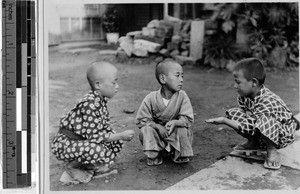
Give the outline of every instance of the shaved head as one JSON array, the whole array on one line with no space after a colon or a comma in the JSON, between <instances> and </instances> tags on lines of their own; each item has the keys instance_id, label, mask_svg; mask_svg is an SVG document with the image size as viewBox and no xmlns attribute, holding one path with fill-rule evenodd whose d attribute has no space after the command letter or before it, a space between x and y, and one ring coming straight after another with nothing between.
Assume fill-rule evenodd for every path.
<instances>
[{"instance_id":1,"label":"shaved head","mask_svg":"<svg viewBox=\"0 0 300 194\"><path fill-rule=\"evenodd\" d=\"M161 74L168 75L168 72L169 74L171 68L177 67L180 66L181 68L181 65L175 61L171 59L166 59L163 61L158 63L156 66L155 74L156 78L160 84L160 82L159 75Z\"/></svg>"},{"instance_id":2,"label":"shaved head","mask_svg":"<svg viewBox=\"0 0 300 194\"><path fill-rule=\"evenodd\" d=\"M87 70L87 79L92 89L94 89L95 83L97 82L102 83L102 82L110 77L117 72L117 70L115 66L110 63L106 62L93 62L89 67Z\"/></svg>"}]
</instances>

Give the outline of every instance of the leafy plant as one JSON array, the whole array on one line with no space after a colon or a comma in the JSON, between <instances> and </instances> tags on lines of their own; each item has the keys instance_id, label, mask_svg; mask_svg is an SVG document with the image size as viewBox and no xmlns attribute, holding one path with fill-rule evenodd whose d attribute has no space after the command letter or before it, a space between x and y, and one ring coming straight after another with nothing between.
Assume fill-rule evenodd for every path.
<instances>
[{"instance_id":1,"label":"leafy plant","mask_svg":"<svg viewBox=\"0 0 300 194\"><path fill-rule=\"evenodd\" d=\"M224 33L228 34L233 31L236 23L240 22L248 34L249 35L248 46L253 57L257 57L265 61L267 65L280 68L299 66L299 32L298 9L298 3L222 3L220 4L215 4L217 15L216 19L221 21L222 30L221 34Z\"/></svg>"},{"instance_id":2,"label":"leafy plant","mask_svg":"<svg viewBox=\"0 0 300 194\"><path fill-rule=\"evenodd\" d=\"M102 22L103 30L106 32L119 32L122 21L122 19L119 14L116 8L112 7L110 9L109 7L105 13L102 18Z\"/></svg>"},{"instance_id":3,"label":"leafy plant","mask_svg":"<svg viewBox=\"0 0 300 194\"><path fill-rule=\"evenodd\" d=\"M235 45L235 41L229 38L228 38L224 35L218 36L220 35L216 35L206 39L204 46L204 56L205 54L204 63L206 64L210 64L212 67L221 69L226 67L230 60L234 60L233 61L237 60L237 56L236 54L237 48Z\"/></svg>"}]
</instances>

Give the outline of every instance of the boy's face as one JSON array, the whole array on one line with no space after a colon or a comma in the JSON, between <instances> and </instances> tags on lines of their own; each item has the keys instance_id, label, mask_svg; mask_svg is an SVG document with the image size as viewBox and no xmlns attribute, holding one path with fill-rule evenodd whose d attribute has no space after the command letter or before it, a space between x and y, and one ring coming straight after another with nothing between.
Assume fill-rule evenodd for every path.
<instances>
[{"instance_id":1,"label":"boy's face","mask_svg":"<svg viewBox=\"0 0 300 194\"><path fill-rule=\"evenodd\" d=\"M242 70L236 70L238 71L234 71L233 74L235 80L235 84L234 87L237 92L240 96L249 97L251 97L252 96L254 87L253 86L253 81L251 80L248 81L244 76L244 74Z\"/></svg>"},{"instance_id":2,"label":"boy's face","mask_svg":"<svg viewBox=\"0 0 300 194\"><path fill-rule=\"evenodd\" d=\"M183 71L181 65L177 64L174 64L173 66L169 68L169 72L165 75L165 83L168 89L173 92L177 92L177 91L181 90L183 83Z\"/></svg>"},{"instance_id":3,"label":"boy's face","mask_svg":"<svg viewBox=\"0 0 300 194\"><path fill-rule=\"evenodd\" d=\"M100 88L99 88L101 95L105 97L112 98L117 92L119 87L117 81L117 71L118 70L114 69L112 71L107 74L106 79L104 79L100 85Z\"/></svg>"}]
</instances>

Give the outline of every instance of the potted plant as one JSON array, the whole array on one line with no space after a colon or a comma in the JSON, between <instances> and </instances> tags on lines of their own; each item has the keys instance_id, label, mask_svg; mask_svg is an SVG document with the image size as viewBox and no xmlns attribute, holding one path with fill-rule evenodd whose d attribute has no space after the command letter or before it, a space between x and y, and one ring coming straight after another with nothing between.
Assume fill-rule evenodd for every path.
<instances>
[{"instance_id":1,"label":"potted plant","mask_svg":"<svg viewBox=\"0 0 300 194\"><path fill-rule=\"evenodd\" d=\"M104 32L106 32L106 36L108 44L113 43L117 43L119 37L119 33L121 22L121 18L116 8L112 7L110 9L109 7L103 16L102 24Z\"/></svg>"}]
</instances>

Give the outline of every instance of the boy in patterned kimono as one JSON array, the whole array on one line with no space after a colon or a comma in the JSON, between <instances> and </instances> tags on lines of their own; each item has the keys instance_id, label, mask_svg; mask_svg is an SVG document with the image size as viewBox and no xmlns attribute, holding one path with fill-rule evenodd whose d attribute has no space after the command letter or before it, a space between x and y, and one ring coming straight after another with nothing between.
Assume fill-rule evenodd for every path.
<instances>
[{"instance_id":1,"label":"boy in patterned kimono","mask_svg":"<svg viewBox=\"0 0 300 194\"><path fill-rule=\"evenodd\" d=\"M264 84L266 73L264 66L258 59L252 58L248 58L237 63L233 70L233 74L235 81L234 87L238 94L238 102L239 108L235 108L229 109L226 113L228 118L220 117L207 120L206 122L216 124L224 124L230 126L239 134L247 139L246 143L238 145L234 148L237 150L247 150L249 151L266 149L267 153L264 164L264 167L270 169L279 169L281 166L281 160L280 155L277 149L286 147L294 141L295 130L299 130L299 124L287 106L280 97L269 90Z\"/></svg>"},{"instance_id":2,"label":"boy in patterned kimono","mask_svg":"<svg viewBox=\"0 0 300 194\"><path fill-rule=\"evenodd\" d=\"M54 138L51 145L52 151L58 159L67 162L64 172L60 180L64 184L71 184L86 183L90 181L93 176L109 172L110 168L113 164L117 155L121 150L123 144L121 140L129 141L133 138L134 132L131 130L127 130L118 134L110 128L109 119L109 113L107 109L107 100L113 97L118 90L117 77L117 69L112 64L105 62L95 62L87 69L87 78L91 88L91 90L74 108L63 117L61 119L58 132Z\"/></svg>"},{"instance_id":3,"label":"boy in patterned kimono","mask_svg":"<svg viewBox=\"0 0 300 194\"><path fill-rule=\"evenodd\" d=\"M168 153L173 155L173 161L176 163L185 163L189 162L189 157L193 156L192 143L192 138L193 136L191 128L194 119L193 114L193 110L189 99L186 93L181 89L183 84L183 71L181 66L175 61L168 59L157 64L155 74L158 81L161 86L159 90L151 92L146 96L141 104L136 116L138 129L139 127L141 131L139 137L143 146L143 150L147 157L147 162L148 166L159 165L163 163L162 153Z\"/></svg>"}]
</instances>

